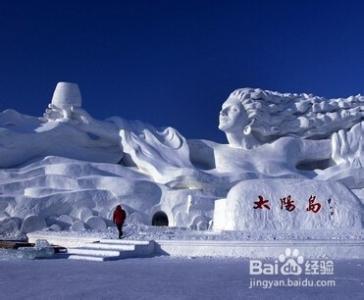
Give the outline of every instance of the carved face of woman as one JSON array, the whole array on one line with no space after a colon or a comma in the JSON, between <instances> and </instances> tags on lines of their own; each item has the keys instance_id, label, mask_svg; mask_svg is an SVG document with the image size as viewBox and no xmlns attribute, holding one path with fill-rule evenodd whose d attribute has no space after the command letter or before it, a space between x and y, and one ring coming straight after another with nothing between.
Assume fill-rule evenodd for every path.
<instances>
[{"instance_id":1,"label":"carved face of woman","mask_svg":"<svg viewBox=\"0 0 364 300\"><path fill-rule=\"evenodd\" d=\"M240 101L226 101L223 105L219 115L219 129L225 132L229 132L240 131L242 132L243 128L249 123L248 116L245 110Z\"/></svg>"}]
</instances>

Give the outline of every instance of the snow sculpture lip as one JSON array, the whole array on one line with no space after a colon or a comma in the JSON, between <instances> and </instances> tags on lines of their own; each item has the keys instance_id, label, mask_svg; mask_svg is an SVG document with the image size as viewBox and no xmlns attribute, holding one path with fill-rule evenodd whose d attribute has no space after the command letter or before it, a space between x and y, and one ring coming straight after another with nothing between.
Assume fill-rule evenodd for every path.
<instances>
[{"instance_id":1,"label":"snow sculpture lip","mask_svg":"<svg viewBox=\"0 0 364 300\"><path fill-rule=\"evenodd\" d=\"M60 108L66 108L72 106L77 107L81 107L82 105L82 99L80 90L77 84L76 83L66 82L58 82L53 94L52 100L52 104L57 107Z\"/></svg>"}]
</instances>

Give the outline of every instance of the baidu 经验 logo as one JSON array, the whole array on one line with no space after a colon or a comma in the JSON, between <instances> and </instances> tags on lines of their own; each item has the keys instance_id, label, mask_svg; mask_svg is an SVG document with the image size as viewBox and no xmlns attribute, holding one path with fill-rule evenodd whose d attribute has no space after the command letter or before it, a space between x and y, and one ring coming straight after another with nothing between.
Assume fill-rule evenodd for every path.
<instances>
[{"instance_id":1,"label":"baidu \u7ecf\u9a8c logo","mask_svg":"<svg viewBox=\"0 0 364 300\"><path fill-rule=\"evenodd\" d=\"M251 275L249 288L259 287L262 288L285 287L333 287L337 284L335 280L327 279L320 279L316 275L334 275L334 261L327 259L305 259L300 253L298 249L286 248L284 252L277 257L279 258L272 261L266 261L255 259L249 261L249 274ZM272 276L269 280L265 277L259 279L253 275L274 275L277 277Z\"/></svg>"},{"instance_id":2,"label":"baidu \u7ecf\u9a8c logo","mask_svg":"<svg viewBox=\"0 0 364 300\"><path fill-rule=\"evenodd\" d=\"M286 248L285 253L278 256L278 260L276 260L272 263L267 263L269 262L264 263L260 260L250 260L250 266L249 270L250 275L301 275L303 271L302 265L304 262L303 256L299 255L299 250L295 249L291 250L290 248Z\"/></svg>"},{"instance_id":3,"label":"baidu \u7ecf\u9a8c logo","mask_svg":"<svg viewBox=\"0 0 364 300\"><path fill-rule=\"evenodd\" d=\"M249 271L250 275L290 275L297 276L302 274L309 275L333 275L334 264L332 260L307 260L305 261L304 257L300 254L298 249L294 249L286 248L283 254L278 255L278 260L274 260L274 262L264 262L261 260L250 260L249 265Z\"/></svg>"}]
</instances>

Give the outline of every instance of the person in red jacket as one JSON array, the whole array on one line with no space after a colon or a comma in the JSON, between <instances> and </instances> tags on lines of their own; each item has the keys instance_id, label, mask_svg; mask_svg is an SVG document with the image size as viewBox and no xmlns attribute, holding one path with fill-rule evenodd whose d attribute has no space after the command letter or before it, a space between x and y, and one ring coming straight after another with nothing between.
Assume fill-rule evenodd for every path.
<instances>
[{"instance_id":1,"label":"person in red jacket","mask_svg":"<svg viewBox=\"0 0 364 300\"><path fill-rule=\"evenodd\" d=\"M126 212L122 209L121 205L117 205L117 206L113 214L113 220L114 224L116 224L119 234L119 239L121 239L123 234L122 229L122 227L124 223L126 216Z\"/></svg>"}]
</instances>

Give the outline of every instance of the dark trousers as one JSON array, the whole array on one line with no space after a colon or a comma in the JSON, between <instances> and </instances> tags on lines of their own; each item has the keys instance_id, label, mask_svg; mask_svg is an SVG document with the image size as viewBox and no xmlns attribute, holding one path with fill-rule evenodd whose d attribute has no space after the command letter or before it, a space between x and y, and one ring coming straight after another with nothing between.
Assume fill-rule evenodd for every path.
<instances>
[{"instance_id":1,"label":"dark trousers","mask_svg":"<svg viewBox=\"0 0 364 300\"><path fill-rule=\"evenodd\" d=\"M119 233L119 238L121 238L123 234L122 229L123 224L116 224L117 229Z\"/></svg>"}]
</instances>

